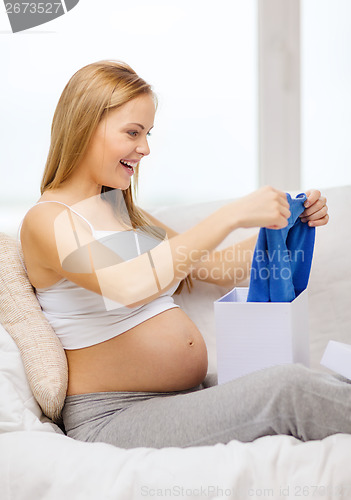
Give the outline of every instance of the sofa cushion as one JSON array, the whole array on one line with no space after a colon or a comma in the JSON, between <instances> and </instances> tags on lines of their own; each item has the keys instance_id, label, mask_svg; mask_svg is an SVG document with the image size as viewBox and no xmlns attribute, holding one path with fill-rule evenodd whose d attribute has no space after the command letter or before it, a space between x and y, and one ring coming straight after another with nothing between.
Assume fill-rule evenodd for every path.
<instances>
[{"instance_id":1,"label":"sofa cushion","mask_svg":"<svg viewBox=\"0 0 351 500\"><path fill-rule=\"evenodd\" d=\"M68 372L66 356L62 346L54 331L43 314L35 295L34 290L29 281L23 265L23 257L19 243L13 238L0 232L0 322L13 338L20 351L27 377L35 398L42 409L43 413L54 421L59 421L62 408L65 400L68 380Z\"/></svg>"}]
</instances>

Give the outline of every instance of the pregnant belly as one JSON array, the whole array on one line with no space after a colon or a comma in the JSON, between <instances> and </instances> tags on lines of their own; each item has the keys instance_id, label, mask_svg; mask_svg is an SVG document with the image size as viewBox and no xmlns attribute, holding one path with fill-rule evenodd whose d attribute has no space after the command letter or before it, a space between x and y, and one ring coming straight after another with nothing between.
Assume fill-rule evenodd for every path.
<instances>
[{"instance_id":1,"label":"pregnant belly","mask_svg":"<svg viewBox=\"0 0 351 500\"><path fill-rule=\"evenodd\" d=\"M206 375L208 362L206 346L201 334L194 323L190 319L180 308L172 308L153 317L122 334L109 340L87 348L66 351L69 371L69 381L67 395L94 392L117 391L147 391L162 392L184 390L200 384Z\"/></svg>"}]
</instances>

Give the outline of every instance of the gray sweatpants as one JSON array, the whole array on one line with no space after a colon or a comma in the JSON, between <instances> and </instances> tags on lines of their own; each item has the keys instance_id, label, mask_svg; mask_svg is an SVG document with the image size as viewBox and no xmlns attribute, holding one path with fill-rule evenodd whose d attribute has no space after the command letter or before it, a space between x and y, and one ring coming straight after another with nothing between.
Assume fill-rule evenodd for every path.
<instances>
[{"instance_id":1,"label":"gray sweatpants","mask_svg":"<svg viewBox=\"0 0 351 500\"><path fill-rule=\"evenodd\" d=\"M228 443L232 439L248 442L265 435L285 434L294 436L304 441L323 438L334 433L351 433L351 386L346 379L308 369L298 364L278 366L258 371L225 384L215 385L207 378L201 385L185 391L160 393L150 392L102 392L68 396L62 413L64 425L68 436L78 440L109 443L122 448L147 447L159 448L172 446L183 447Z\"/></svg>"}]
</instances>

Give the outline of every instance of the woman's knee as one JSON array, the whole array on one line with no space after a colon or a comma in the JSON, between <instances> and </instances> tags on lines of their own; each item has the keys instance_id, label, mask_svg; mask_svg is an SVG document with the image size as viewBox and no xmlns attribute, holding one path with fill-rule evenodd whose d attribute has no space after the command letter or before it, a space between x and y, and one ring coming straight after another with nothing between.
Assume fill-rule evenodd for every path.
<instances>
[{"instance_id":1,"label":"woman's knee","mask_svg":"<svg viewBox=\"0 0 351 500\"><path fill-rule=\"evenodd\" d=\"M286 392L297 391L301 391L305 387L308 382L311 373L308 368L301 364L285 364L276 366L272 370L272 375L274 379L274 387L280 387L282 391Z\"/></svg>"}]
</instances>

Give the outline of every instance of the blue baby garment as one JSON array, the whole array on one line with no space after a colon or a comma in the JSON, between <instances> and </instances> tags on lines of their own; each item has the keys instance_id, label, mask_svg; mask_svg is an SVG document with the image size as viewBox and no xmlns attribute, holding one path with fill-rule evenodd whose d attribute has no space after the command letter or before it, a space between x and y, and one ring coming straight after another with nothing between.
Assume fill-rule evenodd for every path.
<instances>
[{"instance_id":1,"label":"blue baby garment","mask_svg":"<svg viewBox=\"0 0 351 500\"><path fill-rule=\"evenodd\" d=\"M247 302L291 302L307 287L310 271L313 253L315 237L315 227L309 227L307 223L301 222L299 215L305 210L304 203L307 198L303 192L294 199L287 192L287 199L289 203L291 215L288 220L288 226L279 230L261 228L258 237L254 253L252 264Z\"/></svg>"}]
</instances>

